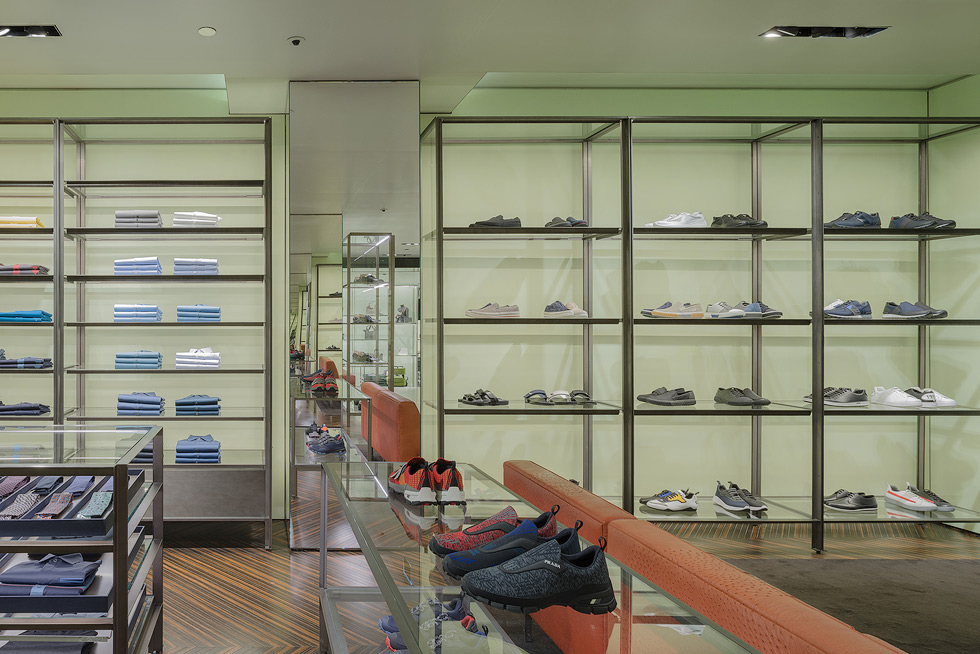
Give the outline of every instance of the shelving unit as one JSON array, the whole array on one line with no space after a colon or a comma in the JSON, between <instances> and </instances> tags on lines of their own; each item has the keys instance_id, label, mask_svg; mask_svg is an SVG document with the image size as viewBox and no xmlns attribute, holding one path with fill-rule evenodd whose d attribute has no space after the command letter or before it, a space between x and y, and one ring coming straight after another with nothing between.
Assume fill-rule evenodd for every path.
<instances>
[{"instance_id":1,"label":"shelving unit","mask_svg":"<svg viewBox=\"0 0 980 654\"><path fill-rule=\"evenodd\" d=\"M374 233L352 232L346 235L343 242L344 302L342 345L343 354L342 371L355 376L358 386L365 381L372 381L393 391L391 368L394 364L394 289L395 279L394 256L390 233ZM376 360L372 362L354 360L354 351L363 352ZM378 282L358 282L358 278L367 275L373 276ZM356 316L369 316L375 322L355 322Z\"/></svg>"},{"instance_id":2,"label":"shelving unit","mask_svg":"<svg viewBox=\"0 0 980 654\"><path fill-rule=\"evenodd\" d=\"M335 319L342 319L343 313L342 271L340 265L328 264L314 264L315 289L316 295L311 298L316 307L315 340L315 350L317 359L321 356L335 357L339 358L342 354L342 349L331 350L326 349L332 345L339 347L343 330L342 322L329 322Z\"/></svg>"},{"instance_id":3,"label":"shelving unit","mask_svg":"<svg viewBox=\"0 0 980 654\"><path fill-rule=\"evenodd\" d=\"M130 475L133 457L145 446L152 443L155 453L163 449L163 430L159 427L127 429L54 425L43 427L7 426L0 437L0 449L29 446L33 454L14 461L0 463L0 475L57 476L83 475L96 477L90 489L67 510L66 517L43 521L25 520L5 521L0 534L1 555L40 554L103 553L103 562L92 585L82 597L102 604L98 596L105 592L106 611L92 611L105 617L64 617L51 603L63 598L51 596L33 598L30 609L25 600L23 613L8 613L0 619L0 640L47 641L95 641L94 654L125 654L163 651L163 504L164 470L161 456L157 454L152 465L153 481ZM76 519L69 517L91 500L91 495L109 481L113 482L112 503L101 519ZM67 635L29 635L14 633L27 630L93 630L97 635L83 638ZM38 613L55 614L51 617L36 617ZM4 561L4 565L16 563L17 558ZM87 537L81 544L76 538Z\"/></svg>"}]
</instances>

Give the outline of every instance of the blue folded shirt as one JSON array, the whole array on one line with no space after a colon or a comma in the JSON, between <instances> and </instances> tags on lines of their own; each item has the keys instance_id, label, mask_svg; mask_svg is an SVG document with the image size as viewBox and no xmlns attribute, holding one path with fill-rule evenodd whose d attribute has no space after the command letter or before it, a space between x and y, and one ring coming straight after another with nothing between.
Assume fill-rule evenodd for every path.
<instances>
[{"instance_id":1,"label":"blue folded shirt","mask_svg":"<svg viewBox=\"0 0 980 654\"><path fill-rule=\"evenodd\" d=\"M178 312L205 313L220 313L220 307L200 304L195 305L179 305L176 307Z\"/></svg>"},{"instance_id":2,"label":"blue folded shirt","mask_svg":"<svg viewBox=\"0 0 980 654\"><path fill-rule=\"evenodd\" d=\"M134 392L127 394L119 394L117 399L121 402L150 403L163 404L165 400L161 397L152 392Z\"/></svg>"}]
</instances>

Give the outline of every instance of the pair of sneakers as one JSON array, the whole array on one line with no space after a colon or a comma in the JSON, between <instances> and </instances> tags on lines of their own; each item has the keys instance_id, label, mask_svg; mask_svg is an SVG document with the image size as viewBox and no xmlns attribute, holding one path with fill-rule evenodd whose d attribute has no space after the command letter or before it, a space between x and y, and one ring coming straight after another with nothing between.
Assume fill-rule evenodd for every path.
<instances>
[{"instance_id":1,"label":"pair of sneakers","mask_svg":"<svg viewBox=\"0 0 980 654\"><path fill-rule=\"evenodd\" d=\"M564 303L558 300L546 306L543 314L545 318L583 317L588 317L588 312L582 309L574 302L570 301Z\"/></svg>"},{"instance_id":2,"label":"pair of sneakers","mask_svg":"<svg viewBox=\"0 0 980 654\"><path fill-rule=\"evenodd\" d=\"M311 435L308 429L307 434L308 438L307 447L310 452L316 454L332 454L346 452L346 445L343 438L338 429L335 433L331 433L329 429L324 426L320 428Z\"/></svg>"},{"instance_id":3,"label":"pair of sneakers","mask_svg":"<svg viewBox=\"0 0 980 654\"><path fill-rule=\"evenodd\" d=\"M310 389L314 394L335 395L340 391L336 380L332 372L327 372L319 371L313 378L310 384Z\"/></svg>"},{"instance_id":4,"label":"pair of sneakers","mask_svg":"<svg viewBox=\"0 0 980 654\"><path fill-rule=\"evenodd\" d=\"M705 218L700 210L695 212L683 212L676 214L670 214L665 219L646 224L645 227L693 228L707 228L708 226Z\"/></svg>"},{"instance_id":5,"label":"pair of sneakers","mask_svg":"<svg viewBox=\"0 0 980 654\"><path fill-rule=\"evenodd\" d=\"M456 462L440 458L430 464L423 457L414 457L389 475L388 480L389 489L402 495L408 504L466 504L462 475L456 467Z\"/></svg>"},{"instance_id":6,"label":"pair of sneakers","mask_svg":"<svg viewBox=\"0 0 980 654\"><path fill-rule=\"evenodd\" d=\"M756 512L766 511L768 508L766 504L747 490L729 481L727 488L718 480L715 494L713 498L713 503L729 511L741 512L745 511Z\"/></svg>"}]
</instances>

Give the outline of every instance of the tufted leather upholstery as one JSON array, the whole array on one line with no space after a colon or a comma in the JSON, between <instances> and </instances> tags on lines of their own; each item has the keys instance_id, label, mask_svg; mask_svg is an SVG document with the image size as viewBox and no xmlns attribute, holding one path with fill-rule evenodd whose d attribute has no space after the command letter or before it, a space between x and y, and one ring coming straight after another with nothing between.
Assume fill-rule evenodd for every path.
<instances>
[{"instance_id":1,"label":"tufted leather upholstery","mask_svg":"<svg viewBox=\"0 0 980 654\"><path fill-rule=\"evenodd\" d=\"M386 461L402 462L421 455L420 431L421 427L420 413L415 403L372 382L364 382L359 389L371 398L372 444L374 450Z\"/></svg>"},{"instance_id":2,"label":"tufted leather upholstery","mask_svg":"<svg viewBox=\"0 0 980 654\"><path fill-rule=\"evenodd\" d=\"M619 519L635 519L631 514L564 478L531 461L516 460L504 462L504 485L536 507L546 510L555 504L560 504L559 522L569 527L577 520L582 520L584 524L579 533L588 541L596 543L600 536L607 536L607 523Z\"/></svg>"},{"instance_id":3,"label":"tufted leather upholstery","mask_svg":"<svg viewBox=\"0 0 980 654\"><path fill-rule=\"evenodd\" d=\"M903 652L879 639L859 632L843 622L752 576L648 522L634 519L613 521L608 526L608 553L679 600L759 650L768 654L893 654Z\"/></svg>"}]
</instances>

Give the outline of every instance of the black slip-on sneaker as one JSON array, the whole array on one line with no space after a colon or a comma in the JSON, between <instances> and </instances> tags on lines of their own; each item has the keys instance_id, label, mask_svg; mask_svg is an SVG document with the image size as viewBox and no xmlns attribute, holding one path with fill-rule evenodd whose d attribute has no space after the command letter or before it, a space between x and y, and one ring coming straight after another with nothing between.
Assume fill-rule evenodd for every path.
<instances>
[{"instance_id":1,"label":"black slip-on sneaker","mask_svg":"<svg viewBox=\"0 0 980 654\"><path fill-rule=\"evenodd\" d=\"M497 215L489 219L478 221L470 224L470 227L481 227L504 228L517 228L521 227L521 221L519 217L509 218L505 218L501 215Z\"/></svg>"},{"instance_id":2,"label":"black slip-on sneaker","mask_svg":"<svg viewBox=\"0 0 980 654\"><path fill-rule=\"evenodd\" d=\"M746 396L742 390L734 387L727 388L718 388L714 396L714 402L737 406L750 406L756 403L751 397Z\"/></svg>"},{"instance_id":3,"label":"black slip-on sneaker","mask_svg":"<svg viewBox=\"0 0 980 654\"><path fill-rule=\"evenodd\" d=\"M461 582L461 590L478 601L513 612L529 613L555 605L568 606L579 612L589 614L604 614L612 612L617 606L614 590L610 579L603 552L605 539L600 537L600 546L593 545L578 553L569 555L562 553L560 544L554 539L500 565L468 573Z\"/></svg>"},{"instance_id":4,"label":"black slip-on sneaker","mask_svg":"<svg viewBox=\"0 0 980 654\"><path fill-rule=\"evenodd\" d=\"M925 317L928 319L939 319L948 317L948 311L941 309L935 309L922 302L915 302L913 305L929 312Z\"/></svg>"},{"instance_id":5,"label":"black slip-on sneaker","mask_svg":"<svg viewBox=\"0 0 980 654\"><path fill-rule=\"evenodd\" d=\"M553 537L543 538L538 535L538 529L531 520L524 520L515 530L497 540L477 548L448 554L443 561L443 571L452 578L459 579L469 572L499 565L520 555L530 551L551 540L557 541L560 545L563 554L574 554L581 551L578 536L578 529L583 525L577 520L574 527L564 529Z\"/></svg>"},{"instance_id":6,"label":"black slip-on sneaker","mask_svg":"<svg viewBox=\"0 0 980 654\"><path fill-rule=\"evenodd\" d=\"M680 388L667 390L664 386L653 391L649 394L643 394L636 396L639 401L666 406L679 406L692 405L696 404L694 392Z\"/></svg>"}]
</instances>

